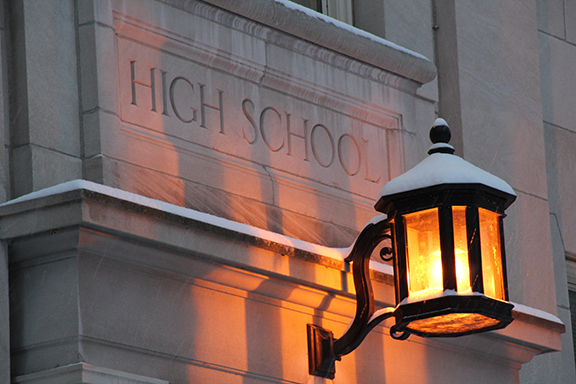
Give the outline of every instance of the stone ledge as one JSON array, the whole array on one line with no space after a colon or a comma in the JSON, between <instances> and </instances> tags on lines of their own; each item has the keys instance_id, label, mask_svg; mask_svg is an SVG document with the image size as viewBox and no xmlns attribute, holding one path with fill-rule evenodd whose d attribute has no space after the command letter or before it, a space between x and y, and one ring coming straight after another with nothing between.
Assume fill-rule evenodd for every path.
<instances>
[{"instance_id":1,"label":"stone ledge","mask_svg":"<svg viewBox=\"0 0 576 384\"><path fill-rule=\"evenodd\" d=\"M0 206L0 238L6 241L12 240L13 250L10 257L11 269L26 267L46 258L50 254L64 254L71 249L67 239L74 234L67 234L70 228L83 228L149 243L158 244L177 252L192 252L199 257L225 265L287 280L318 289L343 295L352 298L354 294L353 282L349 266L343 260L347 254L345 249L338 249L321 246L275 233L112 188L81 180L75 180L10 201ZM390 266L374 262L371 274L373 281L383 283L388 286L394 284ZM22 243L30 243L31 235L39 241L43 246L32 245L23 252L19 251ZM156 233L152 236L147 230L151 220L155 221ZM58 243L47 248L46 241ZM390 301L380 299L380 305ZM269 257L279 255L279 259Z\"/></svg>"},{"instance_id":2,"label":"stone ledge","mask_svg":"<svg viewBox=\"0 0 576 384\"><path fill-rule=\"evenodd\" d=\"M99 367L84 363L77 363L44 371L18 376L13 379L13 383L34 384L79 384L83 383L98 384L169 384L168 381L137 375L115 370Z\"/></svg>"},{"instance_id":3,"label":"stone ledge","mask_svg":"<svg viewBox=\"0 0 576 384\"><path fill-rule=\"evenodd\" d=\"M290 7L278 1L268 0L235 1L223 0L203 0L206 2L255 21L348 56L422 84L432 81L436 75L436 69L433 63L425 57L387 41L321 14L314 14L304 8L300 9L296 6Z\"/></svg>"},{"instance_id":4,"label":"stone ledge","mask_svg":"<svg viewBox=\"0 0 576 384\"><path fill-rule=\"evenodd\" d=\"M79 180L46 190L0 205L0 224L2 240L15 239L11 257L12 267L18 268L17 264L42 262L43 253L58 253L58 250L27 243L31 241L34 235L47 237L65 227L78 226L89 229L84 232L93 239L82 243L90 245L91 253L106 248L110 256L122 262L154 269L150 273L163 273L178 274L203 260L220 269L232 267L227 273L210 274L209 283L235 290L251 291L250 287L263 285L254 283L254 279L270 279L267 290L258 293L275 300L292 303L309 311L321 310L324 318L331 318L334 322L345 325L353 315L353 290L350 272L344 262L322 263L321 260L337 260L336 255L345 251L322 247L258 229L256 233L249 234L230 223L226 229L216 224L219 219L179 207L168 204L96 184ZM515 320L507 329L452 339L435 339L411 338L414 342L459 353L486 356L518 366L529 361L536 355L561 350L560 334L564 332L564 325L557 317L519 304L514 313ZM378 307L390 305L393 298L392 275L384 270L377 273L379 282L374 287ZM90 227L111 234L106 241L117 239L136 243L141 250L134 252L134 244L129 244L133 251L127 252L118 242L113 246L102 246L90 232ZM334 302L328 307L322 307L323 298L327 293ZM377 327L377 332L386 333L390 323ZM285 296L287 286L299 294ZM64 247L63 243L54 239L52 247ZM189 255L183 258L171 255Z\"/></svg>"}]
</instances>

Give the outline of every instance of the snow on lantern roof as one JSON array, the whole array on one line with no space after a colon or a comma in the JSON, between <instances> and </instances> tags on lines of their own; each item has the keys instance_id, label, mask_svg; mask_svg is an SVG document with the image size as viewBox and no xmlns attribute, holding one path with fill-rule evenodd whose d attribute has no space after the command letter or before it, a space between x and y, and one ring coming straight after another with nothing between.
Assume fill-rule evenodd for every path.
<instances>
[{"instance_id":1,"label":"snow on lantern roof","mask_svg":"<svg viewBox=\"0 0 576 384\"><path fill-rule=\"evenodd\" d=\"M443 184L448 184L475 183L482 184L515 196L514 192L510 185L501 179L473 165L460 157L451 154L437 153L433 153L413 168L405 173L389 181L380 192L379 197L386 196L417 189Z\"/></svg>"},{"instance_id":2,"label":"snow on lantern roof","mask_svg":"<svg viewBox=\"0 0 576 384\"><path fill-rule=\"evenodd\" d=\"M439 117L435 122L430 133L430 137L433 143L429 151L429 156L410 170L388 182L382 189L379 195L378 200L382 197L433 186L445 184L481 184L501 191L516 197L515 193L507 182L477 167L460 157L453 154L454 148L447 143L451 137L447 123Z\"/></svg>"}]
</instances>

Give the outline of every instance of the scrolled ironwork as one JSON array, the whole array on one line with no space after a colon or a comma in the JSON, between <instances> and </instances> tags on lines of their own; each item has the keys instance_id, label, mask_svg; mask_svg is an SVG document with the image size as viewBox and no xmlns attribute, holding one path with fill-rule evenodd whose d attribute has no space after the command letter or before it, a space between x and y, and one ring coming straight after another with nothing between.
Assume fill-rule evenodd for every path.
<instances>
[{"instance_id":1,"label":"scrolled ironwork","mask_svg":"<svg viewBox=\"0 0 576 384\"><path fill-rule=\"evenodd\" d=\"M380 253L380 257L383 261L388 262L392 260L394 256L392 248L390 247L384 246L386 247L381 248Z\"/></svg>"},{"instance_id":2,"label":"scrolled ironwork","mask_svg":"<svg viewBox=\"0 0 576 384\"><path fill-rule=\"evenodd\" d=\"M390 328L390 335L393 339L398 340L406 340L410 335L411 334L407 331L402 331L400 334L397 330L396 324Z\"/></svg>"},{"instance_id":3,"label":"scrolled ironwork","mask_svg":"<svg viewBox=\"0 0 576 384\"><path fill-rule=\"evenodd\" d=\"M357 309L355 318L345 334L340 338L334 341L334 351L336 355L341 356L345 355L356 349L369 331L368 324L374 312L374 297L371 282L369 276L369 269L370 257L375 248L384 240L390 238L390 225L388 219L384 219L378 222L368 224L359 235L350 254L345 260L352 263L353 276L357 299Z\"/></svg>"},{"instance_id":4,"label":"scrolled ironwork","mask_svg":"<svg viewBox=\"0 0 576 384\"><path fill-rule=\"evenodd\" d=\"M366 225L358 237L350 253L344 261L352 263L352 270L357 299L357 308L355 316L346 332L338 339L330 338L329 342L324 342L324 349L318 341L315 345L310 345L310 353L318 357L310 361L310 373L330 378L334 378L334 360L340 360L341 356L351 353L358 347L370 331L385 319L395 316L396 308L387 308L381 309L375 313L374 302L374 295L370 279L369 270L370 259L373 252L384 240L391 239L391 227L388 219L382 218L381 220ZM381 258L387 262L392 258L385 255L392 254L392 250L385 246L380 252ZM405 340L409 334L405 332L399 334L391 329L391 335L394 339ZM308 325L315 328L314 333L325 332L320 327ZM327 352L320 352L321 348Z\"/></svg>"}]
</instances>

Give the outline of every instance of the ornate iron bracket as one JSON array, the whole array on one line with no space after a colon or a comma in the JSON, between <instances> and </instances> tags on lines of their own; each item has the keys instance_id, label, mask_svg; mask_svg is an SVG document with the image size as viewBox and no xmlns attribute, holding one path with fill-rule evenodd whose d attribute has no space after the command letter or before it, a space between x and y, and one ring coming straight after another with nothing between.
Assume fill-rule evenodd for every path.
<instances>
[{"instance_id":1,"label":"ornate iron bracket","mask_svg":"<svg viewBox=\"0 0 576 384\"><path fill-rule=\"evenodd\" d=\"M395 315L395 308L384 308L374 313L374 296L369 274L370 257L375 248L383 241L391 238L390 231L390 222L386 219L377 222L368 224L359 235L350 254L344 261L352 262L353 279L357 297L357 308L355 317L348 329L341 338L334 339L332 332L316 325L308 324L308 337L309 371L311 375L319 376L333 379L335 374L334 363L344 355L349 354L357 348L372 329L382 321ZM390 331L392 338L403 340L410 335L405 332L398 334L393 326ZM385 247L379 254L385 260L391 260L387 255L392 253L391 248Z\"/></svg>"}]
</instances>

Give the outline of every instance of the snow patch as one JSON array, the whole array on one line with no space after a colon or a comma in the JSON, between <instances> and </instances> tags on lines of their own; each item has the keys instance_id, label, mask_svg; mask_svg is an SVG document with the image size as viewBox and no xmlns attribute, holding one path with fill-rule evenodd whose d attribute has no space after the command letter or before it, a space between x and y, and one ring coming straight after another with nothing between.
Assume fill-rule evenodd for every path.
<instances>
[{"instance_id":1,"label":"snow patch","mask_svg":"<svg viewBox=\"0 0 576 384\"><path fill-rule=\"evenodd\" d=\"M564 323L557 317L547 312L521 304L509 302L514 305L514 309L515 311L535 317L547 320L555 323L562 324Z\"/></svg>"},{"instance_id":2,"label":"snow patch","mask_svg":"<svg viewBox=\"0 0 576 384\"><path fill-rule=\"evenodd\" d=\"M8 206L23 202L77 190L88 190L129 202L152 208L240 233L249 235L312 253L342 261L347 257L352 247L344 248L332 248L289 237L251 226L164 202L107 186L84 180L74 180L28 194L1 204L0 207ZM514 307L515 311L563 325L559 318L547 312L520 304L510 302ZM373 270L393 276L393 270L392 266L371 261L370 266ZM430 295L427 299L453 295L458 295L458 291L446 290ZM368 224L374 224L387 218L385 215L377 215ZM374 313L373 317L395 309L396 308L384 308ZM421 297L416 300L404 299L399 305L415 301L422 301ZM481 295L475 291L472 295ZM464 295L471 295L467 291Z\"/></svg>"},{"instance_id":3,"label":"snow patch","mask_svg":"<svg viewBox=\"0 0 576 384\"><path fill-rule=\"evenodd\" d=\"M426 61L430 61L429 59L422 55L374 35L370 33L354 27L343 22L300 5L288 0L271 0L282 5L287 8L302 12L308 16L324 21L354 34L368 39L402 52Z\"/></svg>"},{"instance_id":4,"label":"snow patch","mask_svg":"<svg viewBox=\"0 0 576 384\"><path fill-rule=\"evenodd\" d=\"M442 118L437 118L434 122L433 126L448 126L447 122Z\"/></svg>"},{"instance_id":5,"label":"snow patch","mask_svg":"<svg viewBox=\"0 0 576 384\"><path fill-rule=\"evenodd\" d=\"M368 322L369 323L373 320L380 316L392 313L396 310L397 307L385 307L374 312L372 316L370 318Z\"/></svg>"},{"instance_id":6,"label":"snow patch","mask_svg":"<svg viewBox=\"0 0 576 384\"><path fill-rule=\"evenodd\" d=\"M468 291L460 293L453 290L445 290L443 291L438 291L424 295L409 296L400 302L399 306L407 304L449 296L483 296L482 293ZM511 302L508 302L514 306L513 310L530 316L550 321L559 324L563 324L563 322L557 317L547 312L521 304Z\"/></svg>"},{"instance_id":7,"label":"snow patch","mask_svg":"<svg viewBox=\"0 0 576 384\"><path fill-rule=\"evenodd\" d=\"M389 181L382 189L378 198L404 192L443 184L474 183L482 184L504 192L514 196L516 195L510 185L501 179L475 166L458 156L450 154L438 153L433 153L413 168L405 173Z\"/></svg>"}]
</instances>

